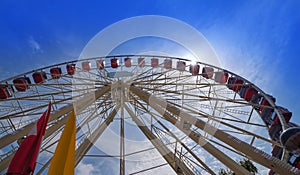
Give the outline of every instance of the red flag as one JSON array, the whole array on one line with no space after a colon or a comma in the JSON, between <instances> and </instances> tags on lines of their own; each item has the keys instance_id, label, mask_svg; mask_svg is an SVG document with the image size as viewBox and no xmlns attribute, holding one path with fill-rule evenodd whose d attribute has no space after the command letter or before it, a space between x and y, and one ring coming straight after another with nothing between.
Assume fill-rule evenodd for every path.
<instances>
[{"instance_id":1,"label":"red flag","mask_svg":"<svg viewBox=\"0 0 300 175\"><path fill-rule=\"evenodd\" d=\"M51 103L50 101L48 108L48 110L44 112L42 116L35 124L35 125L28 135L21 144L10 163L7 173L7 175L28 175L33 174L36 164L36 160L38 156L41 143L43 136L45 132L48 120L50 115L51 109Z\"/></svg>"}]
</instances>

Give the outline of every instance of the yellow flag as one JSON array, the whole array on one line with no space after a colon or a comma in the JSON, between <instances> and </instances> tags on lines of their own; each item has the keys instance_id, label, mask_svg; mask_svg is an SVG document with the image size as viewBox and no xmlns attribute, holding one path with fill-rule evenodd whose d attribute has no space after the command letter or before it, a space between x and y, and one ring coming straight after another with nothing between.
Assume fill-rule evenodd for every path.
<instances>
[{"instance_id":1,"label":"yellow flag","mask_svg":"<svg viewBox=\"0 0 300 175\"><path fill-rule=\"evenodd\" d=\"M73 110L69 116L68 120L66 124L63 132L57 146L48 171L48 175L74 175L75 155L75 149L76 129L76 120L75 115Z\"/></svg>"}]
</instances>

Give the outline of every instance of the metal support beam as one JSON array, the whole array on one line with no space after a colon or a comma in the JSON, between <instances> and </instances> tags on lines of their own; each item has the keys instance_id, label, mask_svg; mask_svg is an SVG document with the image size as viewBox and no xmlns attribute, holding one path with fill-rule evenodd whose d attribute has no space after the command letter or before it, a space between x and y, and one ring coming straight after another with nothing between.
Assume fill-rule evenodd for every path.
<instances>
[{"instance_id":1,"label":"metal support beam","mask_svg":"<svg viewBox=\"0 0 300 175\"><path fill-rule=\"evenodd\" d=\"M165 146L163 142L162 142L151 132L149 128L142 123L135 115L133 111L125 104L125 108L126 110L132 118L133 120L136 124L141 130L153 145L156 147L159 152L163 157L169 164L178 175L193 175L193 173L178 157Z\"/></svg>"},{"instance_id":2,"label":"metal support beam","mask_svg":"<svg viewBox=\"0 0 300 175\"><path fill-rule=\"evenodd\" d=\"M124 85L120 90L121 102L120 102L121 107L120 111L121 109L121 113L120 130L120 175L124 175L125 173L125 159L124 155L125 153L125 149L124 132L124 102Z\"/></svg>"},{"instance_id":3,"label":"metal support beam","mask_svg":"<svg viewBox=\"0 0 300 175\"><path fill-rule=\"evenodd\" d=\"M141 99L147 103L153 108L155 109L169 121L177 127L183 131L185 131L179 126L180 120L184 120L188 121L200 129L205 130L206 132L232 147L248 156L254 161L278 173L283 174L298 175L300 174L300 170L295 170L295 168L288 164L258 149L235 137L218 129L211 125L198 118L191 115L168 103L165 105L162 100L136 87L132 86L131 85L130 90ZM238 174L248 174L244 172L242 167L223 153L219 152L219 155L214 155L217 153L212 150L208 151L213 155L218 156L217 158L227 166ZM202 148L208 147L209 142L204 141L202 137L198 137L190 132L186 132L192 139L204 144ZM175 118L167 112L163 112L162 106L165 106L166 110L176 116L180 118L178 120ZM150 95L152 100L153 98L156 103L149 103ZM216 151L220 151L217 148Z\"/></svg>"},{"instance_id":4,"label":"metal support beam","mask_svg":"<svg viewBox=\"0 0 300 175\"><path fill-rule=\"evenodd\" d=\"M151 116L152 117L154 118L156 122L160 124L168 133L169 134L175 139L176 139L176 141L180 143L182 147L186 149L193 157L194 158L204 167L206 171L212 175L217 175L211 170L213 169L210 169L206 163L201 160L194 152L189 149L187 145L180 140L176 135L171 132L170 132L169 128L162 123L159 119L152 114L151 113L147 108L138 101L136 101L143 109L144 110L148 112Z\"/></svg>"},{"instance_id":5,"label":"metal support beam","mask_svg":"<svg viewBox=\"0 0 300 175\"><path fill-rule=\"evenodd\" d=\"M104 122L92 133L89 137L85 139L83 143L77 148L75 158L75 165L77 166L78 164L93 145L94 143L102 134L109 125L112 122L120 107L118 104L112 111Z\"/></svg>"}]
</instances>

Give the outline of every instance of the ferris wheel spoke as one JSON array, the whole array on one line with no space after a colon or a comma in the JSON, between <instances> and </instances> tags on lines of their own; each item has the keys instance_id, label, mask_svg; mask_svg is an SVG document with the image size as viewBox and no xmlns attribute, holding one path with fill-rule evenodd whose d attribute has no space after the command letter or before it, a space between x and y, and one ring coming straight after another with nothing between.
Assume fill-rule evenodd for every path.
<instances>
[{"instance_id":1,"label":"ferris wheel spoke","mask_svg":"<svg viewBox=\"0 0 300 175\"><path fill-rule=\"evenodd\" d=\"M172 74L168 75L165 75L165 77L163 77L162 76L164 75L162 74L158 76L153 78L154 79L149 79L149 80L145 78L142 77L140 78L144 80L142 81L133 81L136 82L138 84L146 84L154 82L161 82L169 80L170 81L174 81L174 78L178 78L178 76L174 77L172 77ZM180 79L183 80L187 78L189 78L192 76L188 75L183 75L185 76L181 76ZM175 82L177 81L179 80L175 80ZM169 72L168 70L166 73ZM161 77L162 77L163 78L159 78ZM174 71L173 72L174 74Z\"/></svg>"},{"instance_id":2,"label":"ferris wheel spoke","mask_svg":"<svg viewBox=\"0 0 300 175\"><path fill-rule=\"evenodd\" d=\"M88 152L91 147L95 142L102 134L109 125L113 120L116 115L118 110L119 110L120 106L118 104L111 112L102 124L82 142L82 144L80 144L76 151L75 161L75 165L77 166L79 162L83 159L84 155Z\"/></svg>"},{"instance_id":3,"label":"ferris wheel spoke","mask_svg":"<svg viewBox=\"0 0 300 175\"><path fill-rule=\"evenodd\" d=\"M211 116L209 117L215 118L221 120L225 120L239 123L244 124L246 124L256 126L264 127L266 126L261 124L255 123L251 123L253 122L243 120L240 118L234 116L233 114L240 114L238 115L245 113L244 115L248 116L248 114L246 111L236 110L226 110L226 107L223 111L223 109L214 109L219 112L220 112L226 116L219 117L217 116ZM172 105L185 109L191 111L189 112L193 111L194 114L198 114L201 113L205 115L210 115L203 110L201 110L201 108L206 109L212 109L212 107L208 105L200 105L200 111L198 112L193 106L189 106L189 104L185 104L183 107L183 105L179 105L170 101L169 101ZM227 111L229 112L226 112Z\"/></svg>"},{"instance_id":4,"label":"ferris wheel spoke","mask_svg":"<svg viewBox=\"0 0 300 175\"><path fill-rule=\"evenodd\" d=\"M146 80L146 82L149 81L158 80L158 78L159 78L171 70L165 70L167 71L162 71L155 73L149 74L151 75L146 75L146 76L142 73L138 74L137 78L133 79L134 82L140 82L140 80ZM153 77L153 79L148 80L146 79L150 78Z\"/></svg>"},{"instance_id":5,"label":"ferris wheel spoke","mask_svg":"<svg viewBox=\"0 0 300 175\"><path fill-rule=\"evenodd\" d=\"M104 101L102 102L98 105L97 104L98 108L97 106L98 110L97 108L90 117L87 117L81 121L83 122L79 124L79 128L81 128L81 126L83 126L92 121L96 118L105 114L113 107L113 106L112 102L111 104L109 104ZM98 111L101 105L104 105L102 104L106 104L106 106L103 110L102 109L100 113L98 113ZM101 117L101 119L103 118L105 117Z\"/></svg>"},{"instance_id":6,"label":"ferris wheel spoke","mask_svg":"<svg viewBox=\"0 0 300 175\"><path fill-rule=\"evenodd\" d=\"M101 121L105 120L105 115L107 115L108 117L111 112L112 114L113 110L110 110L115 106L111 106L103 110L99 113L97 113L97 110L93 113L89 115L83 119L82 120L82 121L79 125L77 130L80 131L83 127L87 127L87 131L84 133L86 137L87 136L91 135L94 130L100 125L104 122ZM96 121L92 121L95 119L96 119ZM89 123L92 122L92 124Z\"/></svg>"},{"instance_id":7,"label":"ferris wheel spoke","mask_svg":"<svg viewBox=\"0 0 300 175\"><path fill-rule=\"evenodd\" d=\"M190 113L193 115L201 116L207 119L212 120L225 126L248 135L257 138L266 142L271 143L274 145L278 145L278 143L268 138L263 137L257 134L253 133L248 130L245 130L240 127L234 125L224 121L225 120L231 121L230 119L226 118L221 118L214 116L212 116L206 113L193 110L194 109L186 108L185 106L181 106L177 104L169 102L170 104L175 106L179 108L181 108ZM255 123L245 122L246 121L235 120L235 122L242 124L252 125L254 126L265 127L264 125L260 125Z\"/></svg>"},{"instance_id":8,"label":"ferris wheel spoke","mask_svg":"<svg viewBox=\"0 0 300 175\"><path fill-rule=\"evenodd\" d=\"M153 133L145 126L143 124L134 114L134 113L125 103L125 108L136 124L140 129L146 136L149 140L157 149L160 153L173 169L176 173L183 172L186 174L188 174L192 175L193 173L184 163L180 161L178 157L171 152Z\"/></svg>"},{"instance_id":9,"label":"ferris wheel spoke","mask_svg":"<svg viewBox=\"0 0 300 175\"><path fill-rule=\"evenodd\" d=\"M48 104L44 103L46 104L42 104L38 106L35 106L31 108L27 109L23 109L22 111L11 114L5 115L1 117L0 116L0 120L10 118L14 118L18 117L18 115L33 111L38 110L44 109L44 108L48 106ZM73 99L71 96L70 98L62 99L58 101L53 102L52 104L54 105L59 104L63 104L63 102L69 101ZM80 95L76 96L79 97L83 96L83 94L82 94Z\"/></svg>"},{"instance_id":10,"label":"ferris wheel spoke","mask_svg":"<svg viewBox=\"0 0 300 175\"><path fill-rule=\"evenodd\" d=\"M154 117L154 113L150 112L143 104L136 99L135 100L143 110L144 110L150 115L152 116L155 121L155 122L159 123L159 125L163 127L167 134L171 136L173 138L179 143L180 143L183 148L196 160L202 165L207 172L213 175L215 175L215 173L210 169L208 165L207 165L193 152L187 147L187 145L182 142L182 139L180 139L171 132L168 127L166 127L155 115ZM150 124L152 124L151 122Z\"/></svg>"},{"instance_id":11,"label":"ferris wheel spoke","mask_svg":"<svg viewBox=\"0 0 300 175\"><path fill-rule=\"evenodd\" d=\"M216 101L229 102L237 104L246 105L250 104L248 103L244 101L241 101L230 99L231 98L225 99L214 97L210 97L198 95L193 94L185 93L181 91L179 92L180 91L170 90L159 89L143 87L141 88L146 90L153 91L157 91L161 92L174 94L179 95L189 96L192 97L199 98L199 101ZM269 106L265 106L263 107L270 108ZM255 104L251 104L252 105L256 106ZM260 106L264 106L262 105L257 105Z\"/></svg>"},{"instance_id":12,"label":"ferris wheel spoke","mask_svg":"<svg viewBox=\"0 0 300 175\"><path fill-rule=\"evenodd\" d=\"M197 109L192 106L188 106L190 105L188 103L184 105L183 106L175 103L170 100L168 100L169 103L173 105L183 109L192 113L193 114L199 115L203 116L207 118L214 118L222 121L223 120L231 121L234 122L242 124L246 124L256 126L265 127L265 125L258 124L256 123L252 123L248 121L245 121L241 119L237 118L232 115L225 112L223 113L226 115L228 115L232 118L227 118L226 116L222 117L212 116L203 111L199 110L198 112L199 108ZM205 104L204 109L211 109L211 107L206 105ZM238 111L238 113L242 112L243 111ZM202 107L203 106L200 106L200 110ZM221 111L219 112L224 112L222 111ZM210 117L207 117L208 116Z\"/></svg>"},{"instance_id":13,"label":"ferris wheel spoke","mask_svg":"<svg viewBox=\"0 0 300 175\"><path fill-rule=\"evenodd\" d=\"M86 82L84 81L91 82L100 82L104 84L106 84L114 80L112 80L112 79L106 76L102 75L101 71L99 74L99 72L95 73L91 71L87 72L88 71L82 71L81 73L80 71L78 75L74 75L72 78L73 82L75 79L75 83L77 81L81 81ZM101 81L101 79L99 78L101 78L106 81ZM97 79L94 78L98 77L97 78ZM82 74L84 75L81 75Z\"/></svg>"}]
</instances>

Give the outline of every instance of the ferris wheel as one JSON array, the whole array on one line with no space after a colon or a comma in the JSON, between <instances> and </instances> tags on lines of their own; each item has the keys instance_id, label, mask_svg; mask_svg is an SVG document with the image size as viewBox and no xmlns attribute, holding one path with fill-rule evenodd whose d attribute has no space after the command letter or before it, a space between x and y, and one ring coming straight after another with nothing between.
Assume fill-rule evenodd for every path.
<instances>
[{"instance_id":1,"label":"ferris wheel","mask_svg":"<svg viewBox=\"0 0 300 175\"><path fill-rule=\"evenodd\" d=\"M26 73L0 81L0 171L3 175L24 136L26 136L48 105L52 100L52 110L40 151L36 169L36 174L43 174L47 172L53 153L70 112L74 109L76 113L76 148L75 165L91 160L99 162L111 159L116 163L112 166L100 166L98 172L104 170L118 174L151 174L165 172L172 174L218 174L219 167L227 167L238 174L251 174L236 161L242 158L250 159L262 170L271 174L300 174L299 141L295 135L299 134L298 125L290 122L292 113L285 108L275 105L276 98L269 95L252 83L239 75L215 66L182 58L151 55L117 55L70 61L37 69ZM280 143L280 134L284 141ZM137 163L141 166L132 166Z\"/></svg>"}]
</instances>

